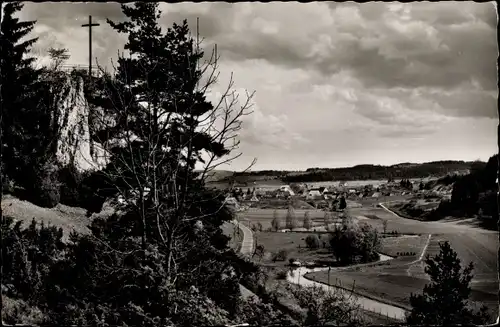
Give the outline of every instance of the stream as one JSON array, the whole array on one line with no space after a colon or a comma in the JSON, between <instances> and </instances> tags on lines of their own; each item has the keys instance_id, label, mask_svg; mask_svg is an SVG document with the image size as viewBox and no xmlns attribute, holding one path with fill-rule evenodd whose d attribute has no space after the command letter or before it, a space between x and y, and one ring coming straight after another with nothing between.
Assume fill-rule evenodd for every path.
<instances>
[{"instance_id":1,"label":"stream","mask_svg":"<svg viewBox=\"0 0 500 327\"><path fill-rule=\"evenodd\" d=\"M354 294L352 295L357 299L357 303L365 310L373 312L399 320L404 320L406 311L404 309L374 300L360 295ZM329 269L328 267L314 268L299 267L288 272L287 276L287 280L291 283L303 286L312 287L312 286L321 288L325 290L329 290L336 288L345 293L349 293L350 292L341 288L314 281L303 276L306 274L312 272L324 271ZM394 258L380 254L380 258L379 262L390 260ZM331 270L337 269L332 267Z\"/></svg>"}]
</instances>

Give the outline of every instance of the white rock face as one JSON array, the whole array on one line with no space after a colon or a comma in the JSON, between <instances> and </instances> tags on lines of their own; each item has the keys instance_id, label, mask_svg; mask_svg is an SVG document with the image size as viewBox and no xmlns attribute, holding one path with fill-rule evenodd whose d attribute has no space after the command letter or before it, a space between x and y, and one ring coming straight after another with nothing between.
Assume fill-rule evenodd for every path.
<instances>
[{"instance_id":1,"label":"white rock face","mask_svg":"<svg viewBox=\"0 0 500 327\"><path fill-rule=\"evenodd\" d=\"M74 164L77 170L81 171L96 170L102 169L106 165L107 153L101 144L90 140L89 117L89 106L84 96L83 87L83 81L82 77L70 76L69 73L66 77L66 81L63 89L57 97L57 107L56 118L59 134L56 155L59 162L63 165Z\"/></svg>"}]
</instances>

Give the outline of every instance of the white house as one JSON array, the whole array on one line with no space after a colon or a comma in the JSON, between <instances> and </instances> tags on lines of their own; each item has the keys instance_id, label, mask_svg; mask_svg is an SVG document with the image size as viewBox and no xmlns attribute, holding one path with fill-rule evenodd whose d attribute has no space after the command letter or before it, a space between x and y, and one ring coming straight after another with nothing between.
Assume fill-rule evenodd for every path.
<instances>
[{"instance_id":1,"label":"white house","mask_svg":"<svg viewBox=\"0 0 500 327\"><path fill-rule=\"evenodd\" d=\"M373 198L377 198L380 197L381 193L380 195L380 192L375 192L372 196Z\"/></svg>"},{"instance_id":2,"label":"white house","mask_svg":"<svg viewBox=\"0 0 500 327\"><path fill-rule=\"evenodd\" d=\"M312 189L308 191L307 195L307 199L320 198L322 195L319 189Z\"/></svg>"},{"instance_id":3,"label":"white house","mask_svg":"<svg viewBox=\"0 0 500 327\"><path fill-rule=\"evenodd\" d=\"M296 195L295 194L289 185L284 185L280 187L279 191L284 192L288 192L290 196Z\"/></svg>"}]
</instances>

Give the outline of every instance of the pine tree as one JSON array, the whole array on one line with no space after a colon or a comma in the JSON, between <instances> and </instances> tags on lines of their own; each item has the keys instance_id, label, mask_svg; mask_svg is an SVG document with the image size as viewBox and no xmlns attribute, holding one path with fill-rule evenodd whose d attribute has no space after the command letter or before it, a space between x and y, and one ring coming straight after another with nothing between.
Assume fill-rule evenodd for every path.
<instances>
[{"instance_id":1,"label":"pine tree","mask_svg":"<svg viewBox=\"0 0 500 327\"><path fill-rule=\"evenodd\" d=\"M22 2L9 2L4 5L1 23L0 56L0 81L1 89L0 94L2 113L1 125L2 149L2 164L5 174L21 184L29 185L31 175L26 173L26 169L37 164L37 160L40 156L38 152L43 151L47 148L43 143L46 136L44 132L44 125L50 121L49 117L39 105L40 71L33 68L34 58L28 56L29 51L38 38L29 39L22 41L33 29L36 21L21 21L14 15L23 8Z\"/></svg>"},{"instance_id":2,"label":"pine tree","mask_svg":"<svg viewBox=\"0 0 500 327\"><path fill-rule=\"evenodd\" d=\"M205 91L215 82L214 75L208 76L208 82L199 85L203 73L211 67L216 67L216 58L203 68L198 65L204 54L191 36L187 21L179 25L175 23L165 33L158 23L161 13L158 9L158 3L137 2L130 6L122 5L122 11L129 20L120 24L107 20L113 29L129 36L125 48L129 53L129 57L120 56L115 75L108 75L95 81L94 93L90 98L92 104L103 108L106 116L112 118L113 124L104 122L104 128L95 134L99 142L109 144L109 150L112 155L103 175L114 190L129 199L129 211L135 213L134 236L141 238L143 248L152 243L159 244L167 257L167 274L173 276L174 253L179 253L175 248L193 237L193 224L200 219L206 231L216 232L223 221L220 208L216 204L219 198L208 200L203 183L208 167L201 175L194 170L197 160L214 169L212 162L230 153L238 144L227 144L235 138L240 125L239 118L248 111L248 103L242 103L236 108L227 93L222 96L221 103L229 103L227 107L215 106L205 98ZM214 132L217 117L226 117L221 128ZM208 153L209 161L204 163L201 152ZM131 198L130 194L136 194L135 198ZM232 219L226 215L225 220Z\"/></svg>"},{"instance_id":3,"label":"pine tree","mask_svg":"<svg viewBox=\"0 0 500 327\"><path fill-rule=\"evenodd\" d=\"M449 242L439 243L440 249L440 253L431 258L428 254L425 261L426 265L425 272L430 276L431 282L425 286L422 294L411 294L410 299L412 310L407 318L407 323L411 325L435 325L448 326L462 324L482 324L487 323L488 317L484 307L478 312L474 312L467 307L471 290L470 285L472 278L473 262L463 269L457 254L451 247Z\"/></svg>"}]
</instances>

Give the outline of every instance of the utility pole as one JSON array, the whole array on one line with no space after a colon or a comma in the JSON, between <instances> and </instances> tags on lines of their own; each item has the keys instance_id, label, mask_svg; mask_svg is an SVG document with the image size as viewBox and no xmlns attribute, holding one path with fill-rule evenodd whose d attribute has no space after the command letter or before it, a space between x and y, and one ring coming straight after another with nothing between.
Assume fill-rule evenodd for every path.
<instances>
[{"instance_id":1,"label":"utility pole","mask_svg":"<svg viewBox=\"0 0 500 327\"><path fill-rule=\"evenodd\" d=\"M88 27L89 29L89 78L91 78L92 74L92 28L93 26L97 26L101 25L97 23L92 23L92 17L93 16L89 15L89 20L88 24L83 24L82 27Z\"/></svg>"}]
</instances>

